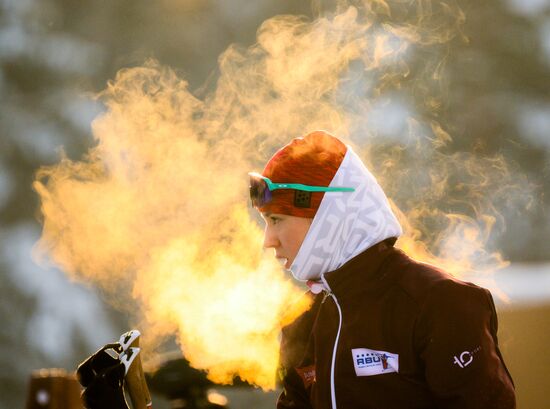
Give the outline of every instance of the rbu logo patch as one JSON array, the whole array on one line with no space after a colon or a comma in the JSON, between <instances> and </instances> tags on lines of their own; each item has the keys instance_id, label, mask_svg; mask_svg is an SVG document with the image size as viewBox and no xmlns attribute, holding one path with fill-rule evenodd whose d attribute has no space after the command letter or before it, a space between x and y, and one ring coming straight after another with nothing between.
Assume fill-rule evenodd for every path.
<instances>
[{"instance_id":1,"label":"rbu logo patch","mask_svg":"<svg viewBox=\"0 0 550 409\"><path fill-rule=\"evenodd\" d=\"M364 348L358 348L356 349L352 349L352 356L353 358L355 371L357 376L369 376L395 372L399 371L398 355L384 351L373 350Z\"/></svg>"}]
</instances>

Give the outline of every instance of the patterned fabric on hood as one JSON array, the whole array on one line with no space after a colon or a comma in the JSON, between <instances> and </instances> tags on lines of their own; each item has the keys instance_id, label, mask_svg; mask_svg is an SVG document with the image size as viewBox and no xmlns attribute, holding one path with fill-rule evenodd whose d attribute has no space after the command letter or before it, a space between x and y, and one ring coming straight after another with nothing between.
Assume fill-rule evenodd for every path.
<instances>
[{"instance_id":1,"label":"patterned fabric on hood","mask_svg":"<svg viewBox=\"0 0 550 409\"><path fill-rule=\"evenodd\" d=\"M355 187L355 192L335 192L324 195L307 234L290 269L294 277L300 281L315 280L319 279L323 273L335 270L357 255L374 245L388 238L399 237L402 233L401 227L391 209L386 196L374 177L367 169L352 148L348 146L345 156L329 186L340 186Z\"/></svg>"}]
</instances>

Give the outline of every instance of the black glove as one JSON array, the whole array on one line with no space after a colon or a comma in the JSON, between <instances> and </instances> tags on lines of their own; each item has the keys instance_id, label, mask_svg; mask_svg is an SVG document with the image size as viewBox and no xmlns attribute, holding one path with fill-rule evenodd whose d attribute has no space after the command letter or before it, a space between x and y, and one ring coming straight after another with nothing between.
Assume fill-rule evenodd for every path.
<instances>
[{"instance_id":1,"label":"black glove","mask_svg":"<svg viewBox=\"0 0 550 409\"><path fill-rule=\"evenodd\" d=\"M85 388L81 395L82 402L87 409L129 409L125 399L123 387L125 372L125 368L118 357L120 350L120 344L117 343L113 344L107 344L80 364L77 369L77 377L81 385ZM114 350L115 354L110 355L106 350ZM116 358L111 355L116 355Z\"/></svg>"}]
</instances>

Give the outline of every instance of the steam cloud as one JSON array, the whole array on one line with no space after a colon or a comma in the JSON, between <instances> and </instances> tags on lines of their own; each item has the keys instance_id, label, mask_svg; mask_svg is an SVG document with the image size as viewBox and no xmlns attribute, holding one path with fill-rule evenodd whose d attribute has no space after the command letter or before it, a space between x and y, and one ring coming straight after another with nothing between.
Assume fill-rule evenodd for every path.
<instances>
[{"instance_id":1,"label":"steam cloud","mask_svg":"<svg viewBox=\"0 0 550 409\"><path fill-rule=\"evenodd\" d=\"M411 11L409 2L376 0L353 4L343 2L313 21L297 16L279 16L264 22L257 32L257 43L248 48L232 45L219 58L220 75L215 89L200 100L189 91L188 84L170 69L150 60L144 66L121 70L100 96L107 110L93 122L93 134L97 144L80 162L62 158L59 164L39 170L34 186L41 198L44 229L38 247L73 278L100 286L119 307L132 303L141 309L142 331L151 341L176 333L184 353L194 367L207 370L212 380L229 383L235 374L266 389L274 387L278 329L308 307L308 302L269 257L261 254L262 233L247 207L247 171L259 170L273 151L295 137L317 129L325 129L353 145L363 156L389 194L398 200L407 232L400 245L419 258L469 268L479 265L489 268L503 263L498 254L484 250L492 226L500 222L493 200L506 194L499 186L511 185L510 173L501 159L478 160L466 155L452 156L441 153L452 139L435 119L443 104L444 60L439 51L458 35L465 15L451 2L417 1ZM388 150L369 123L369 111L391 96L402 95L416 111L412 111L401 140ZM437 208L457 183L462 184L464 196L456 202L469 204L463 215ZM424 61L420 68L411 73L411 61L421 55ZM432 255L427 249L438 250L444 261Z\"/></svg>"}]
</instances>

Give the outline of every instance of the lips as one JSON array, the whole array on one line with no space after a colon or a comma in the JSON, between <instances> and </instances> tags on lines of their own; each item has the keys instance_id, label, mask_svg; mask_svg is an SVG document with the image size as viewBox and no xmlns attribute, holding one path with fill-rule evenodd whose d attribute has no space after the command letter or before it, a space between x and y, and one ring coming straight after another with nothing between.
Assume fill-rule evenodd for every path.
<instances>
[{"instance_id":1,"label":"lips","mask_svg":"<svg viewBox=\"0 0 550 409\"><path fill-rule=\"evenodd\" d=\"M277 261L286 269L287 269L291 266L289 266L288 258L280 256L276 256Z\"/></svg>"}]
</instances>

